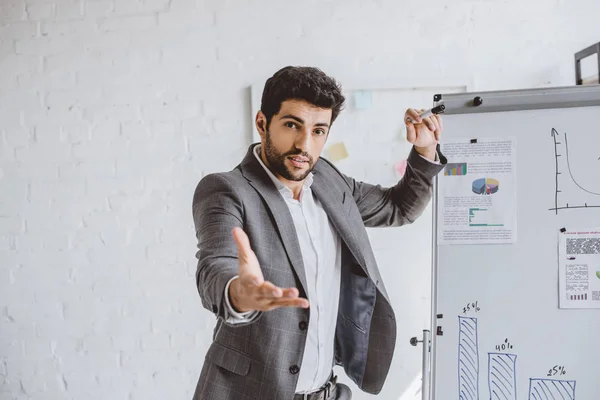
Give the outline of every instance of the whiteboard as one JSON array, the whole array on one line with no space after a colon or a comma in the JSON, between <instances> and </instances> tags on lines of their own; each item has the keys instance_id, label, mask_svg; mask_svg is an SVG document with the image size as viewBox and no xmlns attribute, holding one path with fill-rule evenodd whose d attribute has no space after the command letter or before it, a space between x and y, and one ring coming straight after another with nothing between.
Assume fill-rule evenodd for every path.
<instances>
[{"instance_id":1,"label":"whiteboard","mask_svg":"<svg viewBox=\"0 0 600 400\"><path fill-rule=\"evenodd\" d=\"M498 138L516 137L516 186L518 239L514 244L434 245L431 380L431 397L436 400L457 399L533 399L538 400L571 399L600 400L600 376L598 369L600 358L600 309L558 309L558 240L561 228L600 228L600 194L600 176L600 86L586 87L441 96L449 114L444 117L445 137ZM437 191L434 200L434 221L439 213L442 202ZM483 98L483 106L475 107L472 101L476 95Z\"/></svg>"}]
</instances>

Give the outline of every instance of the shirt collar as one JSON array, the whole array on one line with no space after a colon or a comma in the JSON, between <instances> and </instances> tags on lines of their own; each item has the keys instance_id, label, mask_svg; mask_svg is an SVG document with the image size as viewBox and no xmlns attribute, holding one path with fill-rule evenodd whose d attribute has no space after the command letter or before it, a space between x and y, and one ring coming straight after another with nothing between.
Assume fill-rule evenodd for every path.
<instances>
[{"instance_id":1,"label":"shirt collar","mask_svg":"<svg viewBox=\"0 0 600 400\"><path fill-rule=\"evenodd\" d=\"M259 144L253 148L254 155L262 167L271 179L275 185L279 192L289 197L290 195L293 199L293 192L279 180L263 162L260 155L261 145ZM303 183L303 190L309 190L314 180L312 171L310 172L305 179Z\"/></svg>"}]
</instances>

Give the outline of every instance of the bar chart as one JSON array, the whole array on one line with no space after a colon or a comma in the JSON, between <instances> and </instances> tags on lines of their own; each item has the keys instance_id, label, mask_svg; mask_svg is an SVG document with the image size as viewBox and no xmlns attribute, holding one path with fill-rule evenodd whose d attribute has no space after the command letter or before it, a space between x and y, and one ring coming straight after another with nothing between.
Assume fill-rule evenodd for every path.
<instances>
[{"instance_id":1,"label":"bar chart","mask_svg":"<svg viewBox=\"0 0 600 400\"><path fill-rule=\"evenodd\" d=\"M463 176L467 174L467 163L449 163L445 166L444 171L444 175L447 176Z\"/></svg>"},{"instance_id":2,"label":"bar chart","mask_svg":"<svg viewBox=\"0 0 600 400\"><path fill-rule=\"evenodd\" d=\"M467 317L459 316L458 357L458 400L480 400L479 382L480 371L479 356L478 319L474 317ZM500 352L487 352L487 380L490 400L517 400L517 355L500 351ZM575 393L576 381L545 378L529 378L528 400L575 400ZM497 346L496 350L504 350L504 347ZM511 344L506 348L513 348Z\"/></svg>"}]
</instances>

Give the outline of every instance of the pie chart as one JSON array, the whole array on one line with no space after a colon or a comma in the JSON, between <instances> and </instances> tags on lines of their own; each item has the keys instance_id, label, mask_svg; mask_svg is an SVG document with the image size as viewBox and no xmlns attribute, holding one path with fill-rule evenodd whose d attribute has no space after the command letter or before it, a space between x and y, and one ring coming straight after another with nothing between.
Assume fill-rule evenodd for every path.
<instances>
[{"instance_id":1,"label":"pie chart","mask_svg":"<svg viewBox=\"0 0 600 400\"><path fill-rule=\"evenodd\" d=\"M498 180L489 178L481 178L476 180L472 184L472 189L473 193L480 195L491 195L497 192L499 188L499 184Z\"/></svg>"}]
</instances>

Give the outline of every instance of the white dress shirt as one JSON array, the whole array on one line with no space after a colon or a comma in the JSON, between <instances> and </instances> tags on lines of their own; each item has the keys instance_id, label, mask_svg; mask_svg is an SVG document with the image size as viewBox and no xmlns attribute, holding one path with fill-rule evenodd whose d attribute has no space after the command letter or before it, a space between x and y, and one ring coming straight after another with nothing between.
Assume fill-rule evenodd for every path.
<instances>
[{"instance_id":1,"label":"white dress shirt","mask_svg":"<svg viewBox=\"0 0 600 400\"><path fill-rule=\"evenodd\" d=\"M306 275L307 295L310 306L310 319L308 325L305 349L296 389L296 393L307 393L317 390L327 382L332 371L334 354L334 339L337 320L341 273L341 239L330 222L323 208L310 189L314 175L310 173L305 179L299 200L294 200L292 191L281 182L264 164L260 156L260 144L254 148L254 155L272 180L288 207L294 223L299 243ZM238 313L232 308L227 295L229 286L234 277L225 287L226 313L226 319L229 324L249 321L257 312Z\"/></svg>"},{"instance_id":2,"label":"white dress shirt","mask_svg":"<svg viewBox=\"0 0 600 400\"><path fill-rule=\"evenodd\" d=\"M260 156L260 144L253 148L254 155L271 179L289 208L297 234L306 274L307 294L310 307L310 314L305 349L296 389L296 393L309 393L317 390L327 382L332 371L334 354L334 339L338 312L341 272L341 238L331 224L326 213L310 189L314 176L310 172L305 181L298 201L294 199L292 191L287 187L266 167ZM255 311L239 313L234 310L229 301L229 287L235 276L225 286L225 315L227 323L233 324L251 321L259 313ZM439 159L436 152L436 161L432 161L439 164Z\"/></svg>"}]
</instances>

